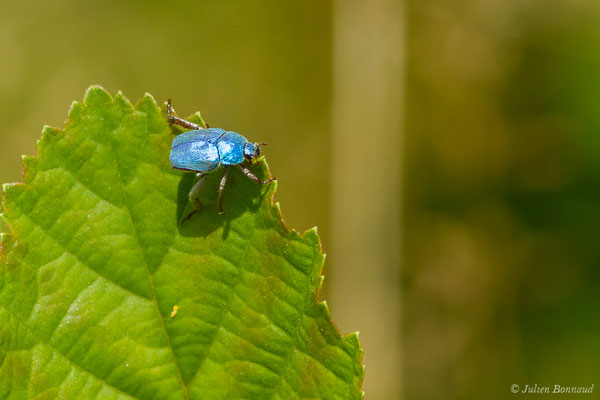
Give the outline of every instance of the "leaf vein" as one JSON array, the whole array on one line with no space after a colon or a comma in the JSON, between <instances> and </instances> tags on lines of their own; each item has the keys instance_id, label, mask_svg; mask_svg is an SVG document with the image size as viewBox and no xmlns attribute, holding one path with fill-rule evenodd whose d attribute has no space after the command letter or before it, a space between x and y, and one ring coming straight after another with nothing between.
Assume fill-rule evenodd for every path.
<instances>
[{"instance_id":1,"label":"leaf vein","mask_svg":"<svg viewBox=\"0 0 600 400\"><path fill-rule=\"evenodd\" d=\"M134 221L132 211L127 196L127 189L121 173L119 164L115 155L114 146L114 134L112 134L110 142L111 152L120 181L123 193L124 204L129 216L135 238L139 247L143 254L154 299L155 300L151 302L155 305L157 314L162 326L166 341L167 346L172 356L177 373L183 392L184 398L189 400L189 392L183 380L183 378L179 364L174 352L164 318L160 310L154 279L150 269L150 267L144 248L141 244L137 230L137 226ZM145 148L147 142L146 139L143 143ZM114 130L117 131L121 124ZM136 168L136 173L139 168L138 165ZM146 125L146 132L148 130Z\"/></svg>"},{"instance_id":2,"label":"leaf vein","mask_svg":"<svg viewBox=\"0 0 600 400\"><path fill-rule=\"evenodd\" d=\"M29 216L23 213L22 216L29 220L33 225L41 230L45 237L46 237L56 244L66 253L74 258L82 265L86 267L91 271L112 284L133 295L139 298L143 299L147 301L151 301L151 299L141 294L136 293L108 277L103 275L90 266L78 256L67 248L60 242L51 236L49 232L47 231L38 223Z\"/></svg>"},{"instance_id":3,"label":"leaf vein","mask_svg":"<svg viewBox=\"0 0 600 400\"><path fill-rule=\"evenodd\" d=\"M73 366L88 374L102 383L120 393L132 399L136 399L136 397L130 394L108 382L102 378L96 375L82 366L78 364L60 351L42 337L36 334L35 330L34 330L28 325L26 321L21 320L17 313L16 313L4 305L0 304L0 308L4 309L15 318L15 320L22 324L29 333L38 340L39 343L47 347L51 350L56 354L60 356Z\"/></svg>"}]
</instances>

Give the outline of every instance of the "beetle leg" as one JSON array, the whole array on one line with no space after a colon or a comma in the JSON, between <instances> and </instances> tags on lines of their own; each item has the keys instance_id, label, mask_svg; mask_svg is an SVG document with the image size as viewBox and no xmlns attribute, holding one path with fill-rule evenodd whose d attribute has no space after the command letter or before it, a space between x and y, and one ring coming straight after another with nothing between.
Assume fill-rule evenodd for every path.
<instances>
[{"instance_id":1,"label":"beetle leg","mask_svg":"<svg viewBox=\"0 0 600 400\"><path fill-rule=\"evenodd\" d=\"M264 181L259 178L256 176L248 169L242 165L239 165L242 170L244 173L246 175L251 179L258 183L262 184L266 184L276 179L275 177L272 177L267 180Z\"/></svg>"},{"instance_id":2,"label":"beetle leg","mask_svg":"<svg viewBox=\"0 0 600 400\"><path fill-rule=\"evenodd\" d=\"M227 177L227 166L225 166L224 169L224 174L221 180L219 188L219 212L221 215L224 214L223 207L222 209L223 195L223 191L226 183Z\"/></svg>"},{"instance_id":3,"label":"beetle leg","mask_svg":"<svg viewBox=\"0 0 600 400\"><path fill-rule=\"evenodd\" d=\"M181 224L182 224L193 216L197 211L201 210L203 206L198 197L201 189L206 179L206 175L201 173L196 173L199 179L189 192L188 197L194 208L182 221Z\"/></svg>"},{"instance_id":4,"label":"beetle leg","mask_svg":"<svg viewBox=\"0 0 600 400\"><path fill-rule=\"evenodd\" d=\"M196 124L178 117L177 118L176 112L173 110L170 97L167 101L167 117L169 121L173 124L179 125L185 128L193 130L199 130L203 128Z\"/></svg>"},{"instance_id":5,"label":"beetle leg","mask_svg":"<svg viewBox=\"0 0 600 400\"><path fill-rule=\"evenodd\" d=\"M188 196L190 201L193 205L195 209L201 209L202 205L198 197L200 193L200 191L206 179L206 174L201 173L197 173L197 177L199 177L198 181L196 183L192 188L190 191Z\"/></svg>"}]
</instances>

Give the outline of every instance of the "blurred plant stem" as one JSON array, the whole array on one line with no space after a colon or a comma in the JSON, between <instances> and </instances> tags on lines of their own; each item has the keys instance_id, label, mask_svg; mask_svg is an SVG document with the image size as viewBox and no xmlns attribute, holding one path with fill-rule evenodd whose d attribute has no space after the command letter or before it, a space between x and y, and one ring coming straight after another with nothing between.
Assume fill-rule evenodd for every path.
<instances>
[{"instance_id":1,"label":"blurred plant stem","mask_svg":"<svg viewBox=\"0 0 600 400\"><path fill-rule=\"evenodd\" d=\"M334 3L333 64L333 110L332 185L331 264L334 277L331 281L328 298L340 332L360 330L365 354L364 362L367 367L364 389L368 397L374 399L397 398L400 388L399 310L400 302L398 291L401 235L400 228L403 88L404 84L404 3L394 0L378 0L370 2L339 0Z\"/></svg>"}]
</instances>

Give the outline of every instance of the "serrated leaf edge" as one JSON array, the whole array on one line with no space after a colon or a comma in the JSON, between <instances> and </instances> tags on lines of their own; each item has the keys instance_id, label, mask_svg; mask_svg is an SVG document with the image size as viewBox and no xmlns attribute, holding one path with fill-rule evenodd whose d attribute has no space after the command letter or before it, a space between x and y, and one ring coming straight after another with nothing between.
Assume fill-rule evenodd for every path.
<instances>
[{"instance_id":1,"label":"serrated leaf edge","mask_svg":"<svg viewBox=\"0 0 600 400\"><path fill-rule=\"evenodd\" d=\"M6 193L20 186L25 189L28 180L27 171L34 165L38 158L40 144L46 142L54 135L63 134L66 128L75 118L74 114L84 105L90 105L92 100L96 100L98 93L109 102L123 101L129 109L140 110L147 103L159 113L166 108L166 101L161 108L152 95L146 92L134 105L120 90L113 96L100 85L92 85L86 91L82 102L73 101L69 108L67 118L64 122L62 128L58 128L47 125L43 126L40 139L36 144L36 156L22 155L23 175L24 182L8 183L2 184L3 196L2 204L6 205ZM360 345L359 332L351 332L343 336L333 321L326 300L319 301L320 289L325 278L322 272L326 256L323 252L322 245L316 226L308 229L302 233L298 233L295 229L290 229L283 217L280 203L274 200L277 187L277 180L269 187L270 210L285 232L306 242L312 238L316 240L321 261L313 273L316 279L312 279L311 291L317 306L323 315L332 326L340 339L347 343L351 343L358 352L363 372L358 387L362 387L365 368L363 364L364 351ZM2 257L6 241L15 238L9 223L3 222L12 232L0 232L0 257ZM173 353L174 362L178 372L178 376L182 383L184 397L189 398L189 386L184 383L177 360ZM199 120L205 128L206 124L200 112L195 112L192 117ZM168 333L165 325L165 332L171 352L173 352ZM159 309L157 311L164 327L165 322ZM270 176L269 165L265 162L266 168ZM0 213L0 224L4 220ZM111 387L109 383L103 382Z\"/></svg>"}]
</instances>

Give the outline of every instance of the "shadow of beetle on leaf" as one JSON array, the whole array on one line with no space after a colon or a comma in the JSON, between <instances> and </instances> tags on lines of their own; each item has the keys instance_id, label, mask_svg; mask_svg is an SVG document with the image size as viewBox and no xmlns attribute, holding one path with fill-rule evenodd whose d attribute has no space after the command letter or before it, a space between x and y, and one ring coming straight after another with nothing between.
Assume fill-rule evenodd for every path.
<instances>
[{"instance_id":1,"label":"shadow of beetle on leaf","mask_svg":"<svg viewBox=\"0 0 600 400\"><path fill-rule=\"evenodd\" d=\"M219 168L207 174L206 180L201 189L198 198L202 204L202 208L195 211L189 200L189 192L197 180L195 172L184 172L178 187L177 202L177 221L179 233L183 236L199 236L206 237L219 228L223 227L223 239L227 239L229 234L231 221L241 216L247 212L258 212L264 200L269 201L268 196L269 184L260 184L250 179L236 166L229 166L227 182L224 188L223 197L223 208L224 214L219 214L218 197L219 185L224 172L223 168ZM244 161L245 166L251 170L255 175L264 180L268 178L265 168L255 163L251 165ZM186 220L192 211L194 213Z\"/></svg>"}]
</instances>

